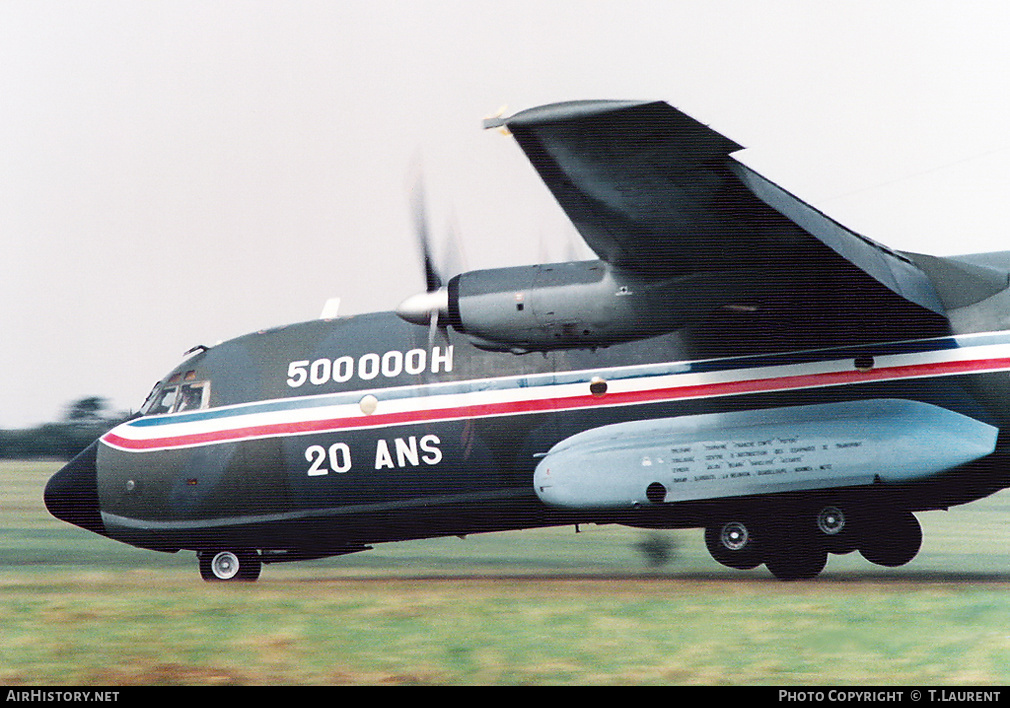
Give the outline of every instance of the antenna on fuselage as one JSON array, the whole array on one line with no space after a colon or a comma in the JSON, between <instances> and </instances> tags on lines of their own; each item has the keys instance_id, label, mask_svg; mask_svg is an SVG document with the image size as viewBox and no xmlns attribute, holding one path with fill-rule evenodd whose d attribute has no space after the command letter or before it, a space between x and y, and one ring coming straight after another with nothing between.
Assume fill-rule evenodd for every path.
<instances>
[{"instance_id":1,"label":"antenna on fuselage","mask_svg":"<svg viewBox=\"0 0 1010 708\"><path fill-rule=\"evenodd\" d=\"M338 317L338 315L341 298L337 297L332 297L327 300L324 305L321 314L319 315L319 319L326 320L334 319Z\"/></svg>"}]
</instances>

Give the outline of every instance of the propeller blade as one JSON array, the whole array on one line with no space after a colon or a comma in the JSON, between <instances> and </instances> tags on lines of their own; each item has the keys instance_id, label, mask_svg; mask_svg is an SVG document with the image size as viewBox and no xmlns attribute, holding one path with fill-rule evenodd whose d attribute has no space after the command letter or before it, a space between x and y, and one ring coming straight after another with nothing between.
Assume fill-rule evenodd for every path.
<instances>
[{"instance_id":1,"label":"propeller blade","mask_svg":"<svg viewBox=\"0 0 1010 708\"><path fill-rule=\"evenodd\" d=\"M439 331L438 326L439 312L437 309L433 309L430 316L429 331L428 344L430 352L433 349L435 340Z\"/></svg>"},{"instance_id":2,"label":"propeller blade","mask_svg":"<svg viewBox=\"0 0 1010 708\"><path fill-rule=\"evenodd\" d=\"M414 221L414 229L421 253L425 272L426 292L432 292L437 290L444 284L436 267L432 250L427 216L426 201L423 182L419 177L411 190L411 209Z\"/></svg>"},{"instance_id":3,"label":"propeller blade","mask_svg":"<svg viewBox=\"0 0 1010 708\"><path fill-rule=\"evenodd\" d=\"M459 236L459 230L456 219L455 214L450 214L441 243L443 252L440 264L442 274L447 280L467 270L467 260L462 241Z\"/></svg>"},{"instance_id":4,"label":"propeller blade","mask_svg":"<svg viewBox=\"0 0 1010 708\"><path fill-rule=\"evenodd\" d=\"M413 181L410 188L410 205L414 228L425 271L426 291L407 298L396 309L397 315L409 322L429 325L429 346L433 346L438 335L447 336L446 329L448 325L448 292L445 286L445 275L454 275L462 271L465 259L453 220L449 224L446 230L447 238L443 246L445 262L441 268L437 266L432 246L427 211L427 203L423 178L420 168L415 168Z\"/></svg>"}]
</instances>

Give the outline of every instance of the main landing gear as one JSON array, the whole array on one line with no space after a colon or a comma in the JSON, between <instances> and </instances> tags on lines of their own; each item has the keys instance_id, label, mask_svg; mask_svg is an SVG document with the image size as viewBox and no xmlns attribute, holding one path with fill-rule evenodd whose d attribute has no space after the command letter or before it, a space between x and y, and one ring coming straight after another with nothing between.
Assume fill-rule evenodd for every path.
<instances>
[{"instance_id":1,"label":"main landing gear","mask_svg":"<svg viewBox=\"0 0 1010 708\"><path fill-rule=\"evenodd\" d=\"M197 552L201 576L207 582L224 581L256 581L260 574L262 564L257 551L248 549L236 550L218 549Z\"/></svg>"},{"instance_id":2,"label":"main landing gear","mask_svg":"<svg viewBox=\"0 0 1010 708\"><path fill-rule=\"evenodd\" d=\"M843 554L858 550L869 562L888 567L896 567L909 562L920 550L922 539L921 527L911 511L864 508L839 502L831 502L813 506L794 516L769 512L743 512L726 514L705 529L706 546L714 559L722 564L735 569L750 569L764 563L772 574L780 580L800 580L814 578L824 569L829 553Z\"/></svg>"}]
</instances>

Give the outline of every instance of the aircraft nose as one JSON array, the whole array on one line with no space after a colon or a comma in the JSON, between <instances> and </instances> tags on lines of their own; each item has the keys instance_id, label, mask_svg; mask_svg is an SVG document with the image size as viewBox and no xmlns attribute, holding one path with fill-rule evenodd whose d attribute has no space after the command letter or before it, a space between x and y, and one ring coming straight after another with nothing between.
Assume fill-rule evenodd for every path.
<instances>
[{"instance_id":1,"label":"aircraft nose","mask_svg":"<svg viewBox=\"0 0 1010 708\"><path fill-rule=\"evenodd\" d=\"M49 479L44 492L44 502L49 512L57 518L105 536L105 529L101 518L97 486L97 459L98 441L96 440Z\"/></svg>"}]
</instances>

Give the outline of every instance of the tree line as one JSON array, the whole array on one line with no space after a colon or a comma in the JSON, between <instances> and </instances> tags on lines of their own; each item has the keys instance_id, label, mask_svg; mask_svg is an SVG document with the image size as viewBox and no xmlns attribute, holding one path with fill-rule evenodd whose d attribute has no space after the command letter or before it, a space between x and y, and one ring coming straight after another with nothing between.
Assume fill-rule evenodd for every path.
<instances>
[{"instance_id":1,"label":"tree line","mask_svg":"<svg viewBox=\"0 0 1010 708\"><path fill-rule=\"evenodd\" d=\"M0 429L0 459L31 459L48 458L70 460L98 437L130 417L130 413L110 411L108 399L97 396L90 396L75 401L68 405L61 420L25 429Z\"/></svg>"}]
</instances>

